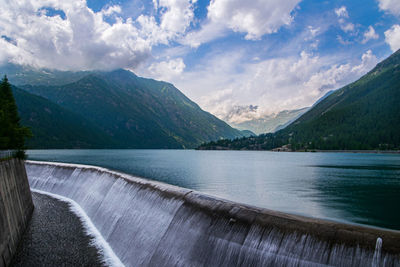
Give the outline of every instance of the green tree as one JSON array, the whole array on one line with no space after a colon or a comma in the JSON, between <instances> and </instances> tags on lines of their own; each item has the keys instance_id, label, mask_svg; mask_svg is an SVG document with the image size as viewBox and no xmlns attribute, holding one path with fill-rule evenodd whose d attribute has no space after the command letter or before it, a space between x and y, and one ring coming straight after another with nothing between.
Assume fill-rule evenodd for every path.
<instances>
[{"instance_id":1,"label":"green tree","mask_svg":"<svg viewBox=\"0 0 400 267\"><path fill-rule=\"evenodd\" d=\"M10 149L17 150L19 156L25 155L21 152L25 149L25 139L31 136L31 131L26 127L20 126L20 118L18 113L18 109L13 95L11 87L6 76L5 75L0 84L0 150Z\"/></svg>"}]
</instances>

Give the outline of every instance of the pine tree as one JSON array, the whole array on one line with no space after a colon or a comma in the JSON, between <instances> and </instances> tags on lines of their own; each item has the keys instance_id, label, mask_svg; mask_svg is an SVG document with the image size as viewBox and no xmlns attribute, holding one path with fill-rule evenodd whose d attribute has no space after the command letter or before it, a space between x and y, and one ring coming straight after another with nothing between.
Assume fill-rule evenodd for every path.
<instances>
[{"instance_id":1,"label":"pine tree","mask_svg":"<svg viewBox=\"0 0 400 267\"><path fill-rule=\"evenodd\" d=\"M0 150L11 149L21 151L23 151L25 145L25 139L31 136L31 133L29 129L20 125L20 118L18 114L18 110L12 91L11 87L6 76L5 75L0 84Z\"/></svg>"}]
</instances>

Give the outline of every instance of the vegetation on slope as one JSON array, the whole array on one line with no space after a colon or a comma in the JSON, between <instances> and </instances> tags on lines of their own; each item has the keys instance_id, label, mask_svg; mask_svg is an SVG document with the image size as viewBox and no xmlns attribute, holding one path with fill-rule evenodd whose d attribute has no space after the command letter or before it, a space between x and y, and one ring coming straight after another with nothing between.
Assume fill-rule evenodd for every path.
<instances>
[{"instance_id":1,"label":"vegetation on slope","mask_svg":"<svg viewBox=\"0 0 400 267\"><path fill-rule=\"evenodd\" d=\"M45 149L50 148L109 148L113 147L113 140L99 128L94 125L89 121L74 113L59 106L44 98L29 93L19 88L13 87L13 91L20 115L22 115L21 120L22 124L28 126L32 131L33 136L27 142L27 147L32 148L41 148Z\"/></svg>"}]
</instances>

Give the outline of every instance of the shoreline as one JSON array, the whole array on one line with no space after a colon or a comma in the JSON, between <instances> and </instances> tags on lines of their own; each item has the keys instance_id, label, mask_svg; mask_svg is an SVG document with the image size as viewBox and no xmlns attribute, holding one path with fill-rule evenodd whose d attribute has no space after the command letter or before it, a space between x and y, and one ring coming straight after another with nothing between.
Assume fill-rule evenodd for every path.
<instances>
[{"instance_id":1,"label":"shoreline","mask_svg":"<svg viewBox=\"0 0 400 267\"><path fill-rule=\"evenodd\" d=\"M150 150L148 151L155 150L171 150L194 151L240 151L271 152L296 152L319 153L349 153L372 154L400 154L400 150L315 150L299 150L295 151L283 150L263 150L241 149L227 149L222 147L218 149L199 149L195 148L187 149L174 149L152 148L121 148L72 148L74 149L66 148L38 148L28 149L25 151L33 151L56 150Z\"/></svg>"},{"instance_id":2,"label":"shoreline","mask_svg":"<svg viewBox=\"0 0 400 267\"><path fill-rule=\"evenodd\" d=\"M400 154L400 150L310 150L304 151L306 150L290 151L278 151L268 150L266 151L277 152L301 152L320 153L349 153L368 154Z\"/></svg>"},{"instance_id":3,"label":"shoreline","mask_svg":"<svg viewBox=\"0 0 400 267\"><path fill-rule=\"evenodd\" d=\"M195 149L193 150L200 151L245 151L250 152L248 151L263 152L284 152L289 153L287 152L298 153L298 152L305 153L347 153L368 154L400 154L400 150L319 150L315 149L305 150L294 150L296 151L288 150L284 149L284 150L273 149L271 150L267 150L245 149L231 149L223 147L218 147L217 149L211 148L213 149L207 149L203 148Z\"/></svg>"}]
</instances>

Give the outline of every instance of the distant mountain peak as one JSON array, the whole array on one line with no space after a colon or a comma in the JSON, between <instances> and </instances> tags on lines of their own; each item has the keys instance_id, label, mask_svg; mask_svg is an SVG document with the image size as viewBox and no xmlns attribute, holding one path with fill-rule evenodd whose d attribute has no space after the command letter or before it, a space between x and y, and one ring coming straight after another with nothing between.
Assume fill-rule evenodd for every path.
<instances>
[{"instance_id":1,"label":"distant mountain peak","mask_svg":"<svg viewBox=\"0 0 400 267\"><path fill-rule=\"evenodd\" d=\"M261 134L265 133L274 132L285 127L290 123L304 113L310 108L306 107L301 109L289 110L285 110L269 115L267 115L237 123L231 122L230 124L234 127L241 130L249 130L257 134Z\"/></svg>"}]
</instances>

